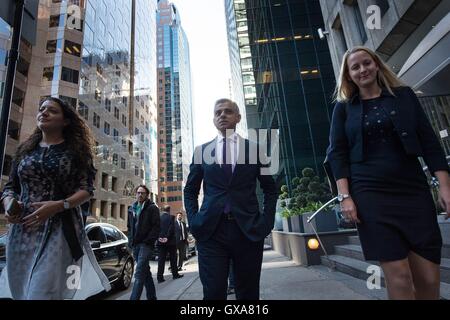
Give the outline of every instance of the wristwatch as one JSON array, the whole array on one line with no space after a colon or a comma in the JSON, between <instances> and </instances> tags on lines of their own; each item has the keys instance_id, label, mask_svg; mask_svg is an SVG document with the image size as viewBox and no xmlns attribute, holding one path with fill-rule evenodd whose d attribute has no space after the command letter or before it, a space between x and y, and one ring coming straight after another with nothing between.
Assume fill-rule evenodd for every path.
<instances>
[{"instance_id":1,"label":"wristwatch","mask_svg":"<svg viewBox=\"0 0 450 320\"><path fill-rule=\"evenodd\" d=\"M350 195L348 194L339 194L337 195L337 199L340 203L341 202L345 199L350 198Z\"/></svg>"},{"instance_id":2,"label":"wristwatch","mask_svg":"<svg viewBox=\"0 0 450 320\"><path fill-rule=\"evenodd\" d=\"M69 210L70 208L70 204L66 198L64 201L63 199L63 204L64 210Z\"/></svg>"}]
</instances>

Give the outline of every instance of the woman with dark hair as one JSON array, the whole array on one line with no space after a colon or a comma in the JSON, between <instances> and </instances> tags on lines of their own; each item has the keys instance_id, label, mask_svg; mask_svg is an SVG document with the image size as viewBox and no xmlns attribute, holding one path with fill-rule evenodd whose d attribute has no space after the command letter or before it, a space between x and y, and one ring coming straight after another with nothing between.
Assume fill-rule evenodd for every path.
<instances>
[{"instance_id":1,"label":"woman with dark hair","mask_svg":"<svg viewBox=\"0 0 450 320\"><path fill-rule=\"evenodd\" d=\"M6 213L6 218L10 224L6 254L7 261L0 277L0 297L31 300L38 299L83 299L110 288L109 282L97 263L85 233L79 206L89 200L93 194L93 182L96 171L93 165L93 139L88 127L75 110L58 98L48 97L40 105L37 117L37 128L29 138L20 145L15 155L9 181L6 185L1 199L6 210L17 200L21 211L14 215Z\"/></svg>"},{"instance_id":2,"label":"woman with dark hair","mask_svg":"<svg viewBox=\"0 0 450 320\"><path fill-rule=\"evenodd\" d=\"M342 212L349 221L356 222L365 259L378 261L384 273L389 299L439 299L442 238L438 224L436 210L429 186L418 157L422 156L430 171L439 181L439 195L442 208L450 215L450 189L449 168L442 148L413 90L403 84L374 51L364 47L355 47L344 55L336 93L337 103L334 109L330 134L330 145L327 154L337 185Z\"/></svg>"}]
</instances>

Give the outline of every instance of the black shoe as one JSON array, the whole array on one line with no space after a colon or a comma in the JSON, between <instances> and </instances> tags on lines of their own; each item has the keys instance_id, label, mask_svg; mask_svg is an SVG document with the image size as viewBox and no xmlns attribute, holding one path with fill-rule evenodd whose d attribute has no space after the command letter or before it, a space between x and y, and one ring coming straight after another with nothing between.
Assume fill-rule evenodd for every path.
<instances>
[{"instance_id":1,"label":"black shoe","mask_svg":"<svg viewBox=\"0 0 450 320\"><path fill-rule=\"evenodd\" d=\"M235 294L235 292L234 288L228 288L227 293L227 295Z\"/></svg>"},{"instance_id":2,"label":"black shoe","mask_svg":"<svg viewBox=\"0 0 450 320\"><path fill-rule=\"evenodd\" d=\"M178 267L178 271L182 271L183 270L182 267Z\"/></svg>"},{"instance_id":3,"label":"black shoe","mask_svg":"<svg viewBox=\"0 0 450 320\"><path fill-rule=\"evenodd\" d=\"M180 274L175 274L177 275L173 275L173 279L176 279L184 277L184 275Z\"/></svg>"},{"instance_id":4,"label":"black shoe","mask_svg":"<svg viewBox=\"0 0 450 320\"><path fill-rule=\"evenodd\" d=\"M165 281L165 279L163 278L159 278L157 279L158 283L161 283Z\"/></svg>"}]
</instances>

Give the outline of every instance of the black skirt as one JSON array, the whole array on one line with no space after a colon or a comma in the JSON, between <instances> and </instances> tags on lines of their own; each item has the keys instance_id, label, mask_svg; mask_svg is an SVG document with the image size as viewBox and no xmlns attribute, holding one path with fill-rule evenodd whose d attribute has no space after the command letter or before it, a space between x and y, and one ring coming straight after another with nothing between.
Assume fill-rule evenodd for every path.
<instances>
[{"instance_id":1,"label":"black skirt","mask_svg":"<svg viewBox=\"0 0 450 320\"><path fill-rule=\"evenodd\" d=\"M367 260L386 261L394 261L404 259L412 251L432 262L440 265L442 241L440 230L438 225L435 205L424 173L417 157L407 155L390 120L380 107L383 102L383 98L377 98L363 101L363 119L365 154L365 158L363 162L351 164L350 192L355 203L361 223L357 226L364 255Z\"/></svg>"}]
</instances>

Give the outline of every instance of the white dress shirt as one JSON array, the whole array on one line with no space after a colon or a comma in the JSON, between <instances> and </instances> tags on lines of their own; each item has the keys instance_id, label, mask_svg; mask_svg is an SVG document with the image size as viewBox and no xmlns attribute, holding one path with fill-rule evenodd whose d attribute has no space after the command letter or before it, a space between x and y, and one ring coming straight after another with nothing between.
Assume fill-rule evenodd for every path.
<instances>
[{"instance_id":1,"label":"white dress shirt","mask_svg":"<svg viewBox=\"0 0 450 320\"><path fill-rule=\"evenodd\" d=\"M232 172L234 172L238 157L239 143L240 137L235 131L234 133L227 137L227 139L229 142L231 149L231 156ZM223 141L224 137L220 131L216 139L216 158L219 164L222 165L223 159L222 153L223 149Z\"/></svg>"}]
</instances>

